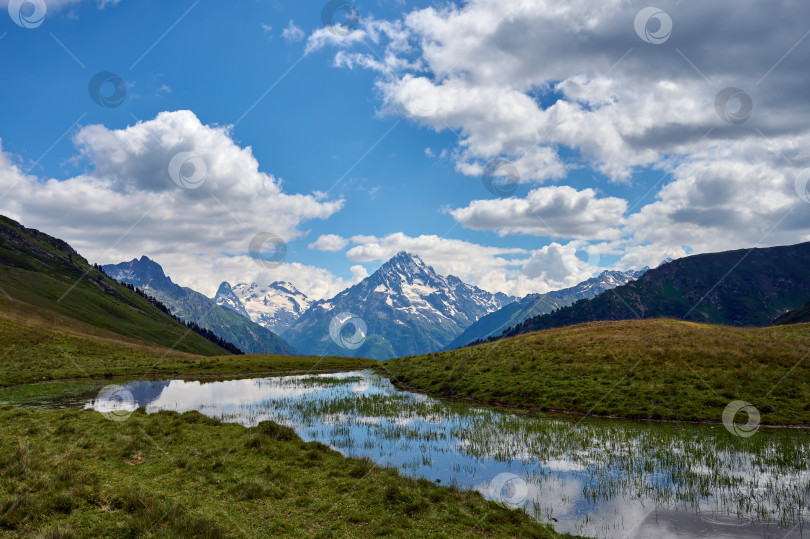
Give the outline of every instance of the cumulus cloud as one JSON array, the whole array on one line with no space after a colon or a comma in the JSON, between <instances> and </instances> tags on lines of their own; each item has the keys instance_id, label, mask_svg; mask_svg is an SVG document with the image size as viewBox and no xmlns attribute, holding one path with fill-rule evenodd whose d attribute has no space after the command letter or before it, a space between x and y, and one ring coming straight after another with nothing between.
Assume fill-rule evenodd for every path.
<instances>
[{"instance_id":1,"label":"cumulus cloud","mask_svg":"<svg viewBox=\"0 0 810 539\"><path fill-rule=\"evenodd\" d=\"M338 235L332 234L320 235L315 242L308 244L310 249L333 252L342 250L350 241Z\"/></svg>"},{"instance_id":2,"label":"cumulus cloud","mask_svg":"<svg viewBox=\"0 0 810 539\"><path fill-rule=\"evenodd\" d=\"M198 287L204 293L214 292L220 280L243 280L239 272L252 273L258 266L247 256L251 239L260 232L270 232L289 242L303 235L300 224L315 219L326 219L342 208L344 200L325 200L321 194L296 194L282 188L282 180L260 170L250 147L241 147L233 141L228 126L204 125L191 111L160 112L156 118L114 131L98 124L83 127L72 137L80 161L87 163L87 172L66 180L43 180L22 173L4 153L0 167L0 193L4 193L0 207L5 214L67 240L92 261L111 263L146 255L159 261L181 284ZM233 272L224 279L213 270L222 266ZM194 188L180 187L184 182Z\"/></svg>"},{"instance_id":3,"label":"cumulus cloud","mask_svg":"<svg viewBox=\"0 0 810 539\"><path fill-rule=\"evenodd\" d=\"M613 239L619 235L618 227L627 208L627 202L616 197L598 198L593 188L579 191L567 186L540 187L530 192L526 198L510 198L473 201L466 207L449 211L454 219L465 227L480 230L494 230L502 235L519 233L562 238L589 239Z\"/></svg>"},{"instance_id":4,"label":"cumulus cloud","mask_svg":"<svg viewBox=\"0 0 810 539\"><path fill-rule=\"evenodd\" d=\"M596 267L589 264L587 254L582 244L578 242L572 242L566 245L552 243L538 250L533 251L531 257L523 266L523 273L529 279L542 281L550 289L559 289L573 286L591 277Z\"/></svg>"}]
</instances>

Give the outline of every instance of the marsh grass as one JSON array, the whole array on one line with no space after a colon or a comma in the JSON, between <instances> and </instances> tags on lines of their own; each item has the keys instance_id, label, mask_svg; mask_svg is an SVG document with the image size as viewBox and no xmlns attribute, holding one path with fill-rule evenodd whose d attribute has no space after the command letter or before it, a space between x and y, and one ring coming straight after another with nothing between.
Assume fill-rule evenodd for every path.
<instances>
[{"instance_id":1,"label":"marsh grass","mask_svg":"<svg viewBox=\"0 0 810 539\"><path fill-rule=\"evenodd\" d=\"M75 537L123 536L167 537L290 536L369 536L385 534L396 536L512 536L555 537L554 532L518 511L508 511L472 492L453 491L422 480L408 479L365 460L347 459L319 442L304 442L290 429L267 421L250 428L221 422L194 412L144 414L142 408L123 423L112 422L89 410L29 410L1 408L0 421L5 426L0 442L0 536ZM55 432L68 423L73 433L59 435Z\"/></svg>"},{"instance_id":2,"label":"marsh grass","mask_svg":"<svg viewBox=\"0 0 810 539\"><path fill-rule=\"evenodd\" d=\"M491 479L493 462L518 471L539 496L527 502L524 509L543 521L550 515L584 504L594 509L606 502L633 503L734 517L741 522L754 521L789 527L807 521L810 487L810 432L794 429L766 429L747 439L733 436L721 426L668 423L638 423L617 420L575 419L523 410L503 410L456 401L444 401L394 389L385 378L367 375L367 392L355 393L356 377L344 378L344 384L322 384L318 378L280 378L272 382L287 389L298 387L319 388L323 391L253 403L219 415L223 420L254 424L268 417L296 429L307 439L319 440L346 453L397 467L409 475L455 480L466 488L486 489L486 479ZM538 494L559 484L576 485L579 490L559 489L569 494L549 506ZM566 524L589 531L593 520L588 514ZM449 461L454 464L444 473L435 464Z\"/></svg>"}]
</instances>

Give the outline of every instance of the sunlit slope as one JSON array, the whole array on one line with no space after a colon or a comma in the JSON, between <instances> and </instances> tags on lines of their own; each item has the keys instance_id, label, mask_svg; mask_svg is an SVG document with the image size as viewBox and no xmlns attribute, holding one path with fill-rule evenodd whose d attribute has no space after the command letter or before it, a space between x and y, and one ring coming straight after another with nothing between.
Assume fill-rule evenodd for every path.
<instances>
[{"instance_id":1,"label":"sunlit slope","mask_svg":"<svg viewBox=\"0 0 810 539\"><path fill-rule=\"evenodd\" d=\"M26 228L12 220L0 215L0 295L14 298L39 307L57 312L78 320L125 336L190 353L209 356L227 354L228 352L197 334L192 332L137 294L98 271L65 242L35 230Z\"/></svg>"},{"instance_id":2,"label":"sunlit slope","mask_svg":"<svg viewBox=\"0 0 810 539\"><path fill-rule=\"evenodd\" d=\"M810 424L810 324L760 328L736 328L662 319L610 322L597 322L536 332L477 346L434 354L389 360L378 368L398 384L443 396L463 397L512 405L607 416L720 422L725 407L733 400L747 401L758 407L764 424Z\"/></svg>"},{"instance_id":3,"label":"sunlit slope","mask_svg":"<svg viewBox=\"0 0 810 539\"><path fill-rule=\"evenodd\" d=\"M260 373L272 374L298 372L312 372L358 368L376 364L376 361L350 358L261 355L207 357L194 355L123 337L117 334L17 300L10 300L0 293L0 386L54 379L119 376L160 378L189 375L230 375Z\"/></svg>"}]
</instances>

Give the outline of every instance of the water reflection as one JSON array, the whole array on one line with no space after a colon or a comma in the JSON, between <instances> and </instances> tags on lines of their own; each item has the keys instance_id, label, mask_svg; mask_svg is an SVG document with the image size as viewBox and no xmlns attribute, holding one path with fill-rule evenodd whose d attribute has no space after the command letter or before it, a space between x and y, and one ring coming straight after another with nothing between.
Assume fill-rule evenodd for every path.
<instances>
[{"instance_id":1,"label":"water reflection","mask_svg":"<svg viewBox=\"0 0 810 539\"><path fill-rule=\"evenodd\" d=\"M200 383L195 381L139 382L127 385L136 401L151 413L159 410L198 411L214 417L251 426L267 418L294 428L306 440L318 440L352 456L367 456L380 464L398 467L402 473L480 491L483 495L511 506L519 506L563 531L597 537L801 537L810 493L808 466L810 439L804 431L763 432L747 440L736 438L716 426L656 425L609 421L580 421L500 411L441 401L418 394L396 391L386 379L367 372Z\"/></svg>"}]
</instances>

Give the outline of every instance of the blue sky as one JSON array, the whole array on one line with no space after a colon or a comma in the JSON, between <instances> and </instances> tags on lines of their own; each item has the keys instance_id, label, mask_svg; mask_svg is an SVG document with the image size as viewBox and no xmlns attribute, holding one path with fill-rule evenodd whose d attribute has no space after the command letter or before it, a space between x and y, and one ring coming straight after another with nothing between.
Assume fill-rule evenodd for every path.
<instances>
[{"instance_id":1,"label":"blue sky","mask_svg":"<svg viewBox=\"0 0 810 539\"><path fill-rule=\"evenodd\" d=\"M635 267L694 252L807 241L807 204L794 191L795 179L806 167L807 126L795 116L807 106L801 89L809 46L797 21L801 3L759 13L737 11L729 25L711 27L715 9L661 2L661 10L674 27L663 43L651 43L632 26L645 4L577 1L553 17L545 1L525 10L509 2L356 3L359 24L347 37L322 24L320 3L118 0L48 1L46 17L37 28L21 28L10 17L0 16L0 137L2 145L0 212L67 240L94 261L112 263L146 254L160 262L174 279L211 295L219 281L288 279L313 296L327 296L364 276L401 248L417 253L443 273L454 273L485 288L519 294L565 287L607 267ZM201 155L212 174L195 192L148 188L169 152L181 147ZM289 244L284 264L270 269L250 262L246 249L252 232L275 232ZM734 85L744 86L755 102L754 113L738 124L724 120L712 104L719 89ZM513 163L522 181L509 197L498 197L483 188L481 168L496 158ZM100 107L89 97L88 82L101 70L117 74L127 85L125 101L115 108ZM751 35L761 35L759 52L753 58L744 48ZM138 137L151 136L153 123L162 140L153 147ZM180 123L158 114L191 111ZM232 162L215 149L231 143ZM140 122L149 132L121 131ZM647 23L655 41L657 19ZM134 212L110 211L117 204ZM249 172L251 154L259 169Z\"/></svg>"}]
</instances>

